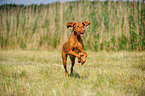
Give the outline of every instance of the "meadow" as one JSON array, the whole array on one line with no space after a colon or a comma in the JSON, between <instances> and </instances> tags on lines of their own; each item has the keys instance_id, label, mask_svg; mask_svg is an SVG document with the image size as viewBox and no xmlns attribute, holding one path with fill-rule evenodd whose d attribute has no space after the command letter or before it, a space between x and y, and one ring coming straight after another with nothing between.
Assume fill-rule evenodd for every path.
<instances>
[{"instance_id":1,"label":"meadow","mask_svg":"<svg viewBox=\"0 0 145 96\"><path fill-rule=\"evenodd\" d=\"M97 52L87 51L88 55L87 61L84 65L80 65L77 61L74 67L74 75L67 78L66 79L61 59L61 52L55 50L51 51L33 50L0 50L0 95L3 96L60 96L144 96L145 94L145 52L135 52L137 51L129 52L125 51L115 52L109 52L103 51ZM68 69L70 73L70 61L68 58Z\"/></svg>"},{"instance_id":2,"label":"meadow","mask_svg":"<svg viewBox=\"0 0 145 96\"><path fill-rule=\"evenodd\" d=\"M0 6L0 96L71 96L145 96L145 26L145 3L141 2L118 1L114 2L109 0L104 2L96 1L91 2L89 1L79 0L81 1L61 3L57 2L46 5L31 5L27 6L21 5L4 5ZM86 63L83 65L76 63L74 67L74 75L66 77L65 74L61 58L61 49L64 42L66 42L70 35L73 28L66 29L66 23L71 21L72 22L90 21L91 24L85 28L86 32L83 38L84 44L84 48L88 55ZM68 68L70 73L70 61L68 58Z\"/></svg>"},{"instance_id":3,"label":"meadow","mask_svg":"<svg viewBox=\"0 0 145 96\"><path fill-rule=\"evenodd\" d=\"M63 43L67 40L71 33L72 28L66 29L66 22L75 22L90 21L91 25L86 28L86 32L84 42L86 50L98 51L103 50L116 51L125 50L130 51L134 50L141 51L145 50L145 22L145 3L141 2L133 2L125 1L127 2L119 1L114 2L112 1L107 1L103 2L95 1L93 2L81 0L82 1L73 2L59 3L59 2L46 5L40 4L42 5L31 5L27 6L21 5L4 5L0 6L0 49L13 49L17 48L24 49L60 49Z\"/></svg>"}]
</instances>

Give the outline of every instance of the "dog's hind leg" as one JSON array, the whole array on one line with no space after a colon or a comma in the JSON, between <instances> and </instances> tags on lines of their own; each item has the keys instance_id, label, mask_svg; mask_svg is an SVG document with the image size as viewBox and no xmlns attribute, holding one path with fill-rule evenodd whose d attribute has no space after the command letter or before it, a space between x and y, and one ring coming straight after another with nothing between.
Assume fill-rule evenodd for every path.
<instances>
[{"instance_id":1,"label":"dog's hind leg","mask_svg":"<svg viewBox=\"0 0 145 96\"><path fill-rule=\"evenodd\" d=\"M67 53L66 55L64 48L62 51L62 56L63 64L65 71L65 75L68 76L67 65Z\"/></svg>"},{"instance_id":2,"label":"dog's hind leg","mask_svg":"<svg viewBox=\"0 0 145 96\"><path fill-rule=\"evenodd\" d=\"M73 67L75 63L75 56L70 56L71 62L71 73L69 74L73 75Z\"/></svg>"}]
</instances>

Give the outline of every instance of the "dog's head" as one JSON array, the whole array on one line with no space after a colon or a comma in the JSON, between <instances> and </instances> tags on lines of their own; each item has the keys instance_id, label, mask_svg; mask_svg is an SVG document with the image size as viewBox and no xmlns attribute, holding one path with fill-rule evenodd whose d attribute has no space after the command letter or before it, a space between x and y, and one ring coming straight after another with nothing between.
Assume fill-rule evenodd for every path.
<instances>
[{"instance_id":1,"label":"dog's head","mask_svg":"<svg viewBox=\"0 0 145 96\"><path fill-rule=\"evenodd\" d=\"M67 28L72 27L73 27L73 30L75 34L80 36L84 36L85 31L84 26L87 26L91 23L88 21L84 21L86 22L76 22L78 23L74 22L68 22L67 24Z\"/></svg>"}]
</instances>

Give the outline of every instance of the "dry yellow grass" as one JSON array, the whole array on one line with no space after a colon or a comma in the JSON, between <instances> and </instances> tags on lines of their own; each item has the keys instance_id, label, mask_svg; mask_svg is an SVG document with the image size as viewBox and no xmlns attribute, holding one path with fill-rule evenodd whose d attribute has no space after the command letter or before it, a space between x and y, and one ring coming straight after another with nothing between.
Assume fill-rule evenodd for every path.
<instances>
[{"instance_id":1,"label":"dry yellow grass","mask_svg":"<svg viewBox=\"0 0 145 96\"><path fill-rule=\"evenodd\" d=\"M82 1L77 2L57 3L53 3L48 5L44 5L36 6L38 5L22 6L19 5L17 6L8 5L0 6L0 48L9 48L32 49L54 49L52 48L60 49L61 45L65 42L70 35L72 30L71 28L69 29L66 28L66 23L72 21L78 22L83 21L90 21L91 25L86 29L86 33L84 38L85 49L94 50L92 51L109 50L144 50L145 41L144 30L145 30L144 26L145 18L144 19L145 13L145 3L139 2L125 2L121 1L115 2L108 1L104 2L94 1L96 2Z\"/></svg>"}]
</instances>

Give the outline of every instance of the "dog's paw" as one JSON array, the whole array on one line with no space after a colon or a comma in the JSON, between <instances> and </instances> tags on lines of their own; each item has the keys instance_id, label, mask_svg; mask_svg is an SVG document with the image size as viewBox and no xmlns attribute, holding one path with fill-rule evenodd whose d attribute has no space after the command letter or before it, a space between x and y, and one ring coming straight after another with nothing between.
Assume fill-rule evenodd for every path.
<instances>
[{"instance_id":1,"label":"dog's paw","mask_svg":"<svg viewBox=\"0 0 145 96\"><path fill-rule=\"evenodd\" d=\"M78 63L81 63L81 59L78 59Z\"/></svg>"},{"instance_id":2,"label":"dog's paw","mask_svg":"<svg viewBox=\"0 0 145 96\"><path fill-rule=\"evenodd\" d=\"M81 64L84 64L86 61L87 60L81 60Z\"/></svg>"},{"instance_id":3,"label":"dog's paw","mask_svg":"<svg viewBox=\"0 0 145 96\"><path fill-rule=\"evenodd\" d=\"M81 59L81 64L84 64L86 62L86 58L84 56L82 60Z\"/></svg>"}]
</instances>

